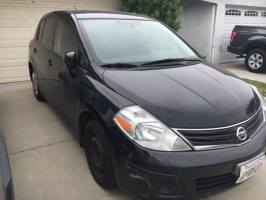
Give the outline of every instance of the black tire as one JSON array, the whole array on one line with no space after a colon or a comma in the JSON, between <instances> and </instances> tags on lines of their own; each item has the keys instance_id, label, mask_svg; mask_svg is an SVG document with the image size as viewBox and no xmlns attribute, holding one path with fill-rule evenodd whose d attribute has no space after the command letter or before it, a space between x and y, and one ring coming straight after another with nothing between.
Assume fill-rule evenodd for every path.
<instances>
[{"instance_id":1,"label":"black tire","mask_svg":"<svg viewBox=\"0 0 266 200\"><path fill-rule=\"evenodd\" d=\"M43 102L41 101L45 101L45 99L41 93L39 89L38 77L37 74L33 71L32 70L31 77L31 78L33 90L34 95L37 100Z\"/></svg>"},{"instance_id":2,"label":"black tire","mask_svg":"<svg viewBox=\"0 0 266 200\"><path fill-rule=\"evenodd\" d=\"M113 168L112 161L112 159L110 151L110 143L100 123L95 120L90 120L92 121L87 122L84 132L86 140L85 145L85 152L87 160L91 173L95 180L98 184L105 188L111 188L115 186L116 185Z\"/></svg>"},{"instance_id":3,"label":"black tire","mask_svg":"<svg viewBox=\"0 0 266 200\"><path fill-rule=\"evenodd\" d=\"M266 71L266 51L264 49L256 48L258 49L254 49L248 52L245 59L245 64L247 69L252 72L257 73L262 73Z\"/></svg>"}]
</instances>

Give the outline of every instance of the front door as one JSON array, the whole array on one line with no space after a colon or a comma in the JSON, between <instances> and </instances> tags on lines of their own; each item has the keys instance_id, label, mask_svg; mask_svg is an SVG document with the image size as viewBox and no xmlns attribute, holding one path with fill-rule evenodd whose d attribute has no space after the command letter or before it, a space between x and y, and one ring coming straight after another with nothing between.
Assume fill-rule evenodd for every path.
<instances>
[{"instance_id":1,"label":"front door","mask_svg":"<svg viewBox=\"0 0 266 200\"><path fill-rule=\"evenodd\" d=\"M53 49L53 53L51 58L53 65L51 68L52 77L51 82L51 86L55 99L55 105L63 115L68 122L69 123L75 123L75 119L77 118L79 101L78 91L79 79L70 74L68 69L64 62L64 56L66 52L75 52L78 56L80 53L80 46L75 33L73 25L66 19L62 17L58 17L56 29L54 37Z\"/></svg>"}]
</instances>

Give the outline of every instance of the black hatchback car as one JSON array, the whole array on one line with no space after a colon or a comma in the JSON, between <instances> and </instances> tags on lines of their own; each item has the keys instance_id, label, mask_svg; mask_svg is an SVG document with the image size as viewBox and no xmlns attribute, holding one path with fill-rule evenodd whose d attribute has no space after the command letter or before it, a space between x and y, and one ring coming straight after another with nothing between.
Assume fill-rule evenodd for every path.
<instances>
[{"instance_id":1,"label":"black hatchback car","mask_svg":"<svg viewBox=\"0 0 266 200\"><path fill-rule=\"evenodd\" d=\"M47 100L64 118L73 130L85 152L92 175L99 184L106 187L116 184L124 190L136 193L143 197L153 199L178 199L194 197L222 189L247 180L257 172L265 158L266 135L264 98L260 94L257 89L230 73L207 63L184 41L172 30L157 20L144 16L115 12L77 11L57 11L44 16L39 23L34 39L30 42L29 55L29 70L35 95L38 100Z\"/></svg>"}]
</instances>

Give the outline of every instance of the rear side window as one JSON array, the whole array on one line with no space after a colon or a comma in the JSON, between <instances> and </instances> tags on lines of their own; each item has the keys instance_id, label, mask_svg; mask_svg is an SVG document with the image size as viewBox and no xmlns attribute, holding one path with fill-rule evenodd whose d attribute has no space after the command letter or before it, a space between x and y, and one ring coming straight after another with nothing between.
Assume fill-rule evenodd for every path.
<instances>
[{"instance_id":1,"label":"rear side window","mask_svg":"<svg viewBox=\"0 0 266 200\"><path fill-rule=\"evenodd\" d=\"M73 26L66 20L61 18L59 18L57 23L55 35L54 40L54 44L53 49L59 56L63 57L66 52L74 51L77 53L78 53L79 47L79 43L76 37Z\"/></svg>"},{"instance_id":2,"label":"rear side window","mask_svg":"<svg viewBox=\"0 0 266 200\"><path fill-rule=\"evenodd\" d=\"M37 42L41 36L42 30L43 30L44 20L41 20L35 33L35 37L34 37Z\"/></svg>"},{"instance_id":3,"label":"rear side window","mask_svg":"<svg viewBox=\"0 0 266 200\"><path fill-rule=\"evenodd\" d=\"M54 31L56 20L56 18L54 17L48 17L45 22L45 23L42 35L42 43L46 48L51 49L52 45Z\"/></svg>"}]
</instances>

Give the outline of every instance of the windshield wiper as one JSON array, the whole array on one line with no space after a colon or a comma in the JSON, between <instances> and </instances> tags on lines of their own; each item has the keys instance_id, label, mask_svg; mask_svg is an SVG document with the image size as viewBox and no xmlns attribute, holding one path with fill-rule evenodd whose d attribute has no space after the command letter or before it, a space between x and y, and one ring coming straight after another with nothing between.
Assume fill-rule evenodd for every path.
<instances>
[{"instance_id":1,"label":"windshield wiper","mask_svg":"<svg viewBox=\"0 0 266 200\"><path fill-rule=\"evenodd\" d=\"M101 67L110 68L136 68L140 66L128 63L109 63L111 64L107 64L101 65Z\"/></svg>"},{"instance_id":2,"label":"windshield wiper","mask_svg":"<svg viewBox=\"0 0 266 200\"><path fill-rule=\"evenodd\" d=\"M203 60L199 58L169 58L167 59L163 59L150 62L149 62L142 64L142 66L155 65L160 64L171 63L175 63L182 64L184 62L203 62Z\"/></svg>"}]
</instances>

